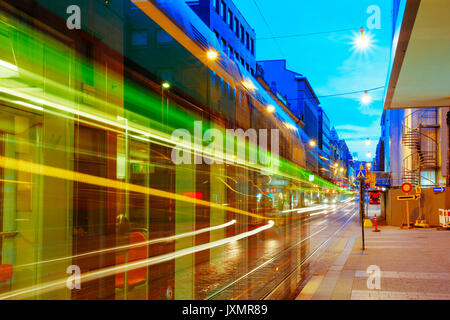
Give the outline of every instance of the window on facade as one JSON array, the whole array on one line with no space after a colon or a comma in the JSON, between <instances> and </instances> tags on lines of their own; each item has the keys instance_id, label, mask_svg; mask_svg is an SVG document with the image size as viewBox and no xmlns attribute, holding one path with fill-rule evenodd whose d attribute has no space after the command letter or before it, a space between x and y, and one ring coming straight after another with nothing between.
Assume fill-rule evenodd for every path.
<instances>
[{"instance_id":1,"label":"window on facade","mask_svg":"<svg viewBox=\"0 0 450 320\"><path fill-rule=\"evenodd\" d=\"M244 66L245 63L243 58L241 56L240 61L243 66Z\"/></svg>"},{"instance_id":2,"label":"window on facade","mask_svg":"<svg viewBox=\"0 0 450 320\"><path fill-rule=\"evenodd\" d=\"M252 67L250 70L252 75L254 76L254 69Z\"/></svg>"},{"instance_id":3,"label":"window on facade","mask_svg":"<svg viewBox=\"0 0 450 320\"><path fill-rule=\"evenodd\" d=\"M238 53L235 51L235 57L238 62L240 58Z\"/></svg>"},{"instance_id":4,"label":"window on facade","mask_svg":"<svg viewBox=\"0 0 450 320\"><path fill-rule=\"evenodd\" d=\"M224 1L221 1L221 14L222 18L226 23L226 5Z\"/></svg>"},{"instance_id":5,"label":"window on facade","mask_svg":"<svg viewBox=\"0 0 450 320\"><path fill-rule=\"evenodd\" d=\"M228 17L227 22L229 25L230 29L233 29L233 15L231 10L228 10Z\"/></svg>"},{"instance_id":6,"label":"window on facade","mask_svg":"<svg viewBox=\"0 0 450 320\"><path fill-rule=\"evenodd\" d=\"M212 0L214 9L217 13L221 13L219 11L219 6L220 8L219 1L221 0Z\"/></svg>"},{"instance_id":7,"label":"window on facade","mask_svg":"<svg viewBox=\"0 0 450 320\"><path fill-rule=\"evenodd\" d=\"M227 44L224 38L221 38L222 48L225 52L227 49Z\"/></svg>"},{"instance_id":8,"label":"window on facade","mask_svg":"<svg viewBox=\"0 0 450 320\"><path fill-rule=\"evenodd\" d=\"M237 18L234 18L235 24L235 30L234 30L237 37L239 37L239 22Z\"/></svg>"},{"instance_id":9,"label":"window on facade","mask_svg":"<svg viewBox=\"0 0 450 320\"><path fill-rule=\"evenodd\" d=\"M250 44L251 48L251 52L254 56L255 51L254 50L254 39L251 39L251 46Z\"/></svg>"},{"instance_id":10,"label":"window on facade","mask_svg":"<svg viewBox=\"0 0 450 320\"><path fill-rule=\"evenodd\" d=\"M244 33L245 35L244 30L244 28L241 24L240 29L241 42L244 43Z\"/></svg>"},{"instance_id":11,"label":"window on facade","mask_svg":"<svg viewBox=\"0 0 450 320\"><path fill-rule=\"evenodd\" d=\"M145 30L140 30L136 31L133 31L131 35L131 42L132 46L146 46L148 43L148 38L147 31Z\"/></svg>"},{"instance_id":12,"label":"window on facade","mask_svg":"<svg viewBox=\"0 0 450 320\"><path fill-rule=\"evenodd\" d=\"M246 36L245 41L246 47L249 51L250 47L249 34L250 33L246 32Z\"/></svg>"},{"instance_id":13,"label":"window on facade","mask_svg":"<svg viewBox=\"0 0 450 320\"><path fill-rule=\"evenodd\" d=\"M229 45L228 46L228 52L230 57L233 57L233 51L234 51L232 47Z\"/></svg>"},{"instance_id":14,"label":"window on facade","mask_svg":"<svg viewBox=\"0 0 450 320\"><path fill-rule=\"evenodd\" d=\"M250 70L248 63L246 63L245 66L247 71L251 71Z\"/></svg>"},{"instance_id":15,"label":"window on facade","mask_svg":"<svg viewBox=\"0 0 450 320\"><path fill-rule=\"evenodd\" d=\"M168 44L174 41L174 40L165 30L161 29L157 31L157 35L156 36L158 44Z\"/></svg>"},{"instance_id":16,"label":"window on facade","mask_svg":"<svg viewBox=\"0 0 450 320\"><path fill-rule=\"evenodd\" d=\"M219 32L218 34L217 30L213 29L215 30L213 31L217 39L219 39Z\"/></svg>"}]
</instances>

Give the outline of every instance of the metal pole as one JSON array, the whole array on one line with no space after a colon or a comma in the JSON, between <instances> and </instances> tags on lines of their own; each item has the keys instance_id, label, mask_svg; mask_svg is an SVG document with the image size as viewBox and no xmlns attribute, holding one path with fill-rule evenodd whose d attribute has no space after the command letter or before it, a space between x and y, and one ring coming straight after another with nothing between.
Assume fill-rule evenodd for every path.
<instances>
[{"instance_id":1,"label":"metal pole","mask_svg":"<svg viewBox=\"0 0 450 320\"><path fill-rule=\"evenodd\" d=\"M364 228L364 200L363 183L363 179L360 179L360 218L362 237L362 250L365 250Z\"/></svg>"},{"instance_id":2,"label":"metal pole","mask_svg":"<svg viewBox=\"0 0 450 320\"><path fill-rule=\"evenodd\" d=\"M406 203L407 219L407 229L411 228L410 227L410 222L409 207L409 200L407 200Z\"/></svg>"},{"instance_id":3,"label":"metal pole","mask_svg":"<svg viewBox=\"0 0 450 320\"><path fill-rule=\"evenodd\" d=\"M446 116L447 130L447 140L448 138L447 145L447 169L446 186L449 187L450 185L450 111L448 111Z\"/></svg>"},{"instance_id":4,"label":"metal pole","mask_svg":"<svg viewBox=\"0 0 450 320\"><path fill-rule=\"evenodd\" d=\"M366 209L365 214L366 212L368 216L369 214L369 208L370 196L369 192L365 190L365 195L366 195L365 199L366 203Z\"/></svg>"}]
</instances>

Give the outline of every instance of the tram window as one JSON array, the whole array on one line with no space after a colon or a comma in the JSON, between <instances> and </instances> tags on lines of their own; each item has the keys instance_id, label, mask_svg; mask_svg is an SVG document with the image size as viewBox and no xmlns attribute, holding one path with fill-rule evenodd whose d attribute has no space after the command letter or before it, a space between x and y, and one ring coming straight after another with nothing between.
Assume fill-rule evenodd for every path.
<instances>
[{"instance_id":1,"label":"tram window","mask_svg":"<svg viewBox=\"0 0 450 320\"><path fill-rule=\"evenodd\" d=\"M0 34L0 55L2 58L3 62L12 66L16 66L16 61L14 57L14 50L10 38L5 36L2 34ZM13 71L12 68L7 68L0 66L0 79L3 78L15 77L18 76L18 71Z\"/></svg>"}]
</instances>

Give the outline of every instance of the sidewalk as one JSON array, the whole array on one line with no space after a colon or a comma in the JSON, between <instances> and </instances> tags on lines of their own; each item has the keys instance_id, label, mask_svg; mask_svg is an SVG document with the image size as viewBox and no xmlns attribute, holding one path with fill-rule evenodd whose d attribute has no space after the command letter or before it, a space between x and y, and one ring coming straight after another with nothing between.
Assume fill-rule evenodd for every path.
<instances>
[{"instance_id":1,"label":"sidewalk","mask_svg":"<svg viewBox=\"0 0 450 320\"><path fill-rule=\"evenodd\" d=\"M361 251L361 229L356 220L345 230L346 238L345 243L330 249L336 253L333 258L325 263L317 263L318 267L300 293L296 300L324 300L328 299L349 300L414 300L441 299L450 300L450 231L438 231L434 229L422 229L402 230L397 227L385 226L381 227L382 232L374 233L371 228L365 228L366 249L363 255ZM366 269L373 264L381 269L381 284L380 289L369 289L367 284L368 276Z\"/></svg>"}]
</instances>

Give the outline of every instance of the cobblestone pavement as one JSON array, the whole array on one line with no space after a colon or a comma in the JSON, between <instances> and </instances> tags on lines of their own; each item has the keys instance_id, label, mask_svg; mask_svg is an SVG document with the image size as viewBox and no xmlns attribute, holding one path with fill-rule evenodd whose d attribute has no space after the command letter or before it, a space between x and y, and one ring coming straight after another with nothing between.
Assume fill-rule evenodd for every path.
<instances>
[{"instance_id":1,"label":"cobblestone pavement","mask_svg":"<svg viewBox=\"0 0 450 320\"><path fill-rule=\"evenodd\" d=\"M324 255L310 266L312 273L304 284L297 300L323 300L327 299L344 300L450 300L450 231L440 231L434 228L405 230L389 226L380 226L381 232L375 233L369 228L365 228L365 239L366 249L363 254L361 247L361 229L357 218L342 231L341 239L330 249L334 254L324 252ZM379 269L380 280L377 288L375 279L367 273L369 265Z\"/></svg>"}]
</instances>

